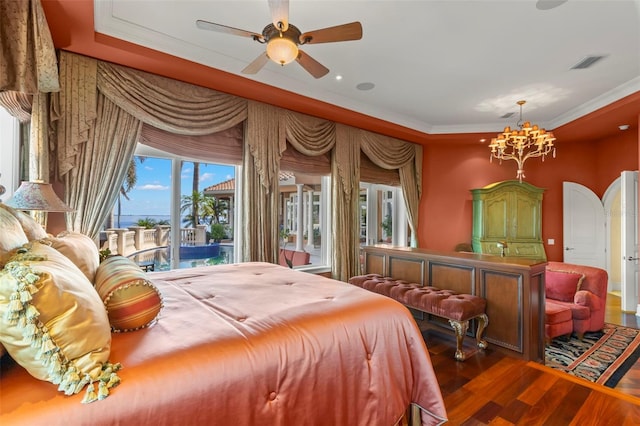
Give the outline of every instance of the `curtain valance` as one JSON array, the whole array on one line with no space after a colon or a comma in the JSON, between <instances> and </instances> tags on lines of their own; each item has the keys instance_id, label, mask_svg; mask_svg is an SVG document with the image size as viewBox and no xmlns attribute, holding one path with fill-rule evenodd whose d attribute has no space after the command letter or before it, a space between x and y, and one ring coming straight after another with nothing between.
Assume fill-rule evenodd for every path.
<instances>
[{"instance_id":1,"label":"curtain valance","mask_svg":"<svg viewBox=\"0 0 640 426\"><path fill-rule=\"evenodd\" d=\"M138 142L156 149L186 158L197 159L203 162L242 165L243 145L243 122L232 127L212 134L202 135L180 135L156 128L148 124L143 124L141 134Z\"/></svg>"},{"instance_id":2,"label":"curtain valance","mask_svg":"<svg viewBox=\"0 0 640 426\"><path fill-rule=\"evenodd\" d=\"M98 90L121 108L145 123L169 132L185 135L200 135L214 133L231 127L245 120L247 116L247 103L245 99L213 90L144 72L100 61L98 65L98 77L97 82Z\"/></svg>"},{"instance_id":3,"label":"curtain valance","mask_svg":"<svg viewBox=\"0 0 640 426\"><path fill-rule=\"evenodd\" d=\"M324 154L330 151L333 147L335 143L335 123L310 116L285 110L286 122L286 138L296 150L307 156L315 156Z\"/></svg>"}]
</instances>

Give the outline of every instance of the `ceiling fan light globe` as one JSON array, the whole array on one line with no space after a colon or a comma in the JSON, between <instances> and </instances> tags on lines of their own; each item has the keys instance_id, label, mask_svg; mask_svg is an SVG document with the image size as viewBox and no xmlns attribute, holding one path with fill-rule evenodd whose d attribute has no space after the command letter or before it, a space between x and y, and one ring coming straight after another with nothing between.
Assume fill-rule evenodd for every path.
<instances>
[{"instance_id":1,"label":"ceiling fan light globe","mask_svg":"<svg viewBox=\"0 0 640 426\"><path fill-rule=\"evenodd\" d=\"M298 47L293 41L285 37L275 37L268 41L266 50L268 57L273 61L281 65L284 65L289 63L296 59L298 55Z\"/></svg>"}]
</instances>

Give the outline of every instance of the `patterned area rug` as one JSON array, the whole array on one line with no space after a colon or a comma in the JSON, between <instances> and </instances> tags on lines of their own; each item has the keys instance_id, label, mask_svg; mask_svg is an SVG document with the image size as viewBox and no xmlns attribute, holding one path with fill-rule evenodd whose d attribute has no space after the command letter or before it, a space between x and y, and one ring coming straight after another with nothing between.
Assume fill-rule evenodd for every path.
<instances>
[{"instance_id":1,"label":"patterned area rug","mask_svg":"<svg viewBox=\"0 0 640 426\"><path fill-rule=\"evenodd\" d=\"M602 332L587 332L581 342L574 334L568 339L561 337L552 340L551 344L546 346L546 366L559 370L583 379L609 387L614 388L622 377L634 364L640 356L640 330L606 323Z\"/></svg>"}]
</instances>

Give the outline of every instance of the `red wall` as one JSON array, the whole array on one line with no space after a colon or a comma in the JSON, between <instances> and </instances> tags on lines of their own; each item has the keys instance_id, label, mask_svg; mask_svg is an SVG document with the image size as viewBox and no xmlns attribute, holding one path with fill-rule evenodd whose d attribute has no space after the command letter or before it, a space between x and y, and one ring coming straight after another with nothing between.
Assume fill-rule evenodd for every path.
<instances>
[{"instance_id":1,"label":"red wall","mask_svg":"<svg viewBox=\"0 0 640 426\"><path fill-rule=\"evenodd\" d=\"M477 145L461 144L437 144L424 146L423 192L420 208L420 217L418 236L420 247L438 250L451 250L459 243L471 243L472 221L472 201L470 189L479 188L497 181L515 179L516 165L514 161L503 162L501 166L496 160L489 162L489 150L486 144L478 143ZM638 132L628 131L603 140L566 143L558 140L556 158L546 158L544 162L539 159L529 159L524 166L526 182L545 189L542 212L543 223L542 234L548 259L561 261L563 257L562 242L562 181L569 181L581 184L593 190L601 198L608 187L619 175L622 170L638 170ZM551 246L546 244L549 239L555 239L555 244Z\"/></svg>"}]
</instances>

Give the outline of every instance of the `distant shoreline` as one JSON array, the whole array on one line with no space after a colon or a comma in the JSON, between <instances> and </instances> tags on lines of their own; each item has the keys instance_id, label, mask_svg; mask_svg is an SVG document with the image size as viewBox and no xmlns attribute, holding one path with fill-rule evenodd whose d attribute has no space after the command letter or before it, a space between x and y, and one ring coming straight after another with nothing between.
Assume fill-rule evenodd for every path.
<instances>
[{"instance_id":1,"label":"distant shoreline","mask_svg":"<svg viewBox=\"0 0 640 426\"><path fill-rule=\"evenodd\" d=\"M146 219L148 218L157 221L165 220L170 222L172 216L168 215L120 215L118 225L118 216L116 213L114 216L114 227L126 228L134 225L141 219Z\"/></svg>"}]
</instances>

